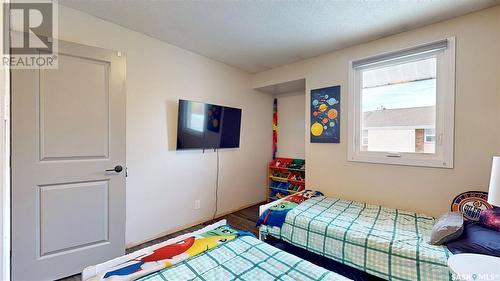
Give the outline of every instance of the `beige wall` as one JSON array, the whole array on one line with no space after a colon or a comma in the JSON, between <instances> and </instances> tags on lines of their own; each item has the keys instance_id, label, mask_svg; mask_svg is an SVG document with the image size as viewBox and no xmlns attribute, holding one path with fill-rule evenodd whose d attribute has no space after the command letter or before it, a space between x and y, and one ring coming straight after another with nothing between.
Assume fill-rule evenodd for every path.
<instances>
[{"instance_id":1,"label":"beige wall","mask_svg":"<svg viewBox=\"0 0 500 281\"><path fill-rule=\"evenodd\" d=\"M281 94L277 96L278 102L278 141L277 145L278 149L277 154L278 157L284 157L304 159L305 157L305 142L304 138L305 132L305 121L304 117L305 111L304 91Z\"/></svg>"},{"instance_id":2,"label":"beige wall","mask_svg":"<svg viewBox=\"0 0 500 281\"><path fill-rule=\"evenodd\" d=\"M497 98L497 108L499 109L497 113L498 122L500 125L500 44L499 44L499 47L497 49L498 53L497 54L497 60L498 72L496 76L497 84L498 95ZM497 15L497 19L496 23L497 29L497 38L498 42L500 43L500 10L500 6L499 5L496 9L498 14ZM496 155L500 155L500 140L497 144L497 146Z\"/></svg>"},{"instance_id":3,"label":"beige wall","mask_svg":"<svg viewBox=\"0 0 500 281\"><path fill-rule=\"evenodd\" d=\"M216 173L216 156L214 152L189 151L175 152L177 121L177 100L181 98L232 106L242 108L242 125L240 149L220 150L220 166L219 213L225 212L265 200L266 164L271 158L272 97L252 90L249 74L212 60L66 7L59 6L59 34L61 39L88 45L125 52L127 57L127 165L128 169L127 188L127 213L126 242L131 245L183 226L211 218L214 209ZM201 209L194 210L195 199L201 199Z\"/></svg>"},{"instance_id":4,"label":"beige wall","mask_svg":"<svg viewBox=\"0 0 500 281\"><path fill-rule=\"evenodd\" d=\"M500 32L499 28L500 6L492 8L454 19L345 49L271 70L259 73L254 76L253 87L259 87L305 77L307 94L312 89L341 84L342 90L341 144L311 144L306 137L306 154L308 186L322 191L331 196L379 204L438 215L448 210L452 199L459 193L468 190L487 190L492 156L500 151L500 120L499 61ZM388 51L452 36L456 36L456 72L455 169L448 169L396 166L347 162L347 145L348 65L348 61ZM309 93L306 97L306 124L309 124Z\"/></svg>"}]
</instances>

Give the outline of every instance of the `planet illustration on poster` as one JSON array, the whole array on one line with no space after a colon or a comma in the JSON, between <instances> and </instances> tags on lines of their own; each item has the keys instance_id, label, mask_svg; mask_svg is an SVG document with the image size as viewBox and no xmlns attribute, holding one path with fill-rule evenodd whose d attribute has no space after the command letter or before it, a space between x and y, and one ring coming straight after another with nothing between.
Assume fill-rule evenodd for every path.
<instances>
[{"instance_id":1,"label":"planet illustration on poster","mask_svg":"<svg viewBox=\"0 0 500 281\"><path fill-rule=\"evenodd\" d=\"M319 123L315 122L317 123L314 123L311 127L311 133L315 136L320 136L323 132L323 126Z\"/></svg>"},{"instance_id":2,"label":"planet illustration on poster","mask_svg":"<svg viewBox=\"0 0 500 281\"><path fill-rule=\"evenodd\" d=\"M338 114L336 109L330 109L327 114L329 119L333 120L334 119L336 118Z\"/></svg>"},{"instance_id":3,"label":"planet illustration on poster","mask_svg":"<svg viewBox=\"0 0 500 281\"><path fill-rule=\"evenodd\" d=\"M334 86L325 88L311 90L311 115L310 138L312 143L340 143L340 86Z\"/></svg>"}]
</instances>

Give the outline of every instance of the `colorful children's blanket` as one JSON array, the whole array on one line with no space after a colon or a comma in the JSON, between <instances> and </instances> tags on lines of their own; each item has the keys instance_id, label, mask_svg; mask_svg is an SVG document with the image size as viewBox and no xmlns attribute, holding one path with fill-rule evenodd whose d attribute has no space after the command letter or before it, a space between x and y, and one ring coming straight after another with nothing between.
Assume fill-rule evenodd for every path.
<instances>
[{"instance_id":1,"label":"colorful children's blanket","mask_svg":"<svg viewBox=\"0 0 500 281\"><path fill-rule=\"evenodd\" d=\"M309 190L293 195L287 198L283 201L273 206L267 210L262 213L257 222L257 227L264 225L281 227L285 221L286 216L289 211L296 207L303 202L313 197L322 196L324 195L321 192Z\"/></svg>"},{"instance_id":2,"label":"colorful children's blanket","mask_svg":"<svg viewBox=\"0 0 500 281\"><path fill-rule=\"evenodd\" d=\"M253 237L247 236L243 237L238 237L213 249L191 258L172 266L140 278L138 281L347 281L351 280L306 261L272 246Z\"/></svg>"},{"instance_id":3,"label":"colorful children's blanket","mask_svg":"<svg viewBox=\"0 0 500 281\"><path fill-rule=\"evenodd\" d=\"M171 266L216 247L239 236L254 236L252 233L236 230L228 225L224 225L210 231L184 239L184 240L155 249L139 257L132 259L117 266L102 274L97 280L121 281L130 280L134 280L138 278Z\"/></svg>"}]
</instances>

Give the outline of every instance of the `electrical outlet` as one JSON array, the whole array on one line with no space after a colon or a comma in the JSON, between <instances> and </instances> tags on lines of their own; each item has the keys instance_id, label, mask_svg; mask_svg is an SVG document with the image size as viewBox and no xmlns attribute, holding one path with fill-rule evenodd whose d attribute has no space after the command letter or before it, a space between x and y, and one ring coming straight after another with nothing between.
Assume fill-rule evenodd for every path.
<instances>
[{"instance_id":1,"label":"electrical outlet","mask_svg":"<svg viewBox=\"0 0 500 281\"><path fill-rule=\"evenodd\" d=\"M194 209L200 209L201 202L198 198L198 200L195 200L194 203Z\"/></svg>"}]
</instances>

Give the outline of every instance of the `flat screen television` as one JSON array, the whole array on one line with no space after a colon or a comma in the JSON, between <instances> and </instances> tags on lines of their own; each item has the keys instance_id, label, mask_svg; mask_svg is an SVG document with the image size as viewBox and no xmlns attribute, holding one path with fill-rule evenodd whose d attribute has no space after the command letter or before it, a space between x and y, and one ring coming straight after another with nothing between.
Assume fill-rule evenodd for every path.
<instances>
[{"instance_id":1,"label":"flat screen television","mask_svg":"<svg viewBox=\"0 0 500 281\"><path fill-rule=\"evenodd\" d=\"M179 100L178 115L177 142L177 150L192 149L238 148L240 140L241 116L241 109L236 108L185 100Z\"/></svg>"}]
</instances>

